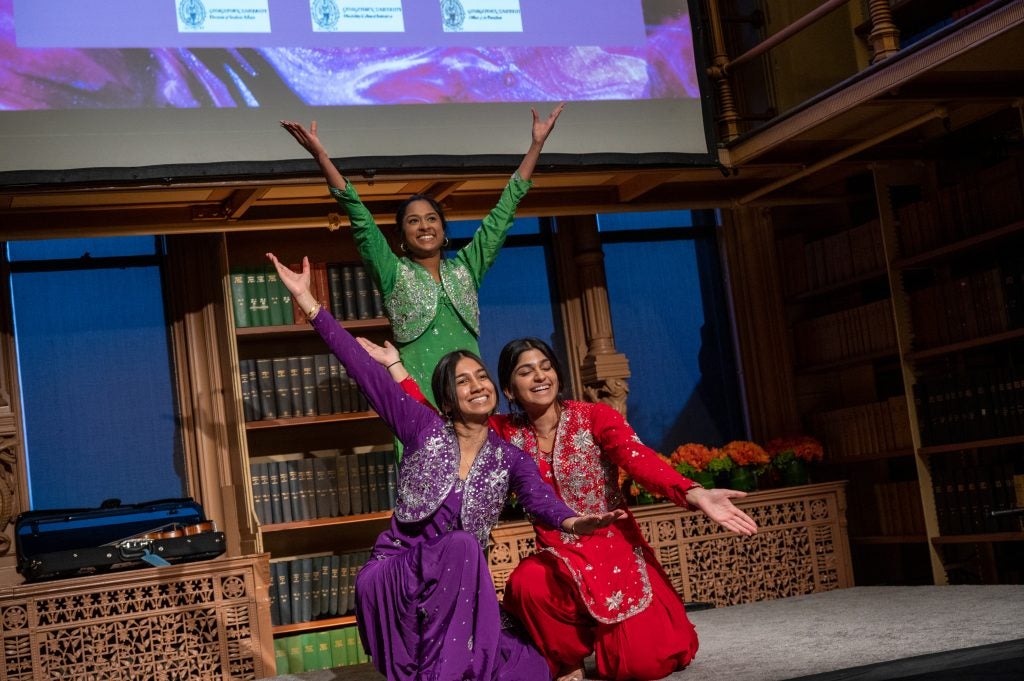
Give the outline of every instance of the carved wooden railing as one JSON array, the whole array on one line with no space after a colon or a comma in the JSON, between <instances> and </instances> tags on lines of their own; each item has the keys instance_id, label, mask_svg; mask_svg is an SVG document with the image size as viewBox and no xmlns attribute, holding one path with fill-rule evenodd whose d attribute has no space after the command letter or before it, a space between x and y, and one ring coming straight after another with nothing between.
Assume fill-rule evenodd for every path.
<instances>
[{"instance_id":1,"label":"carved wooden railing","mask_svg":"<svg viewBox=\"0 0 1024 681\"><path fill-rule=\"evenodd\" d=\"M141 679L188 679L198 681L259 679L272 674L274 667L268 591L269 566L266 554L28 584L0 589L0 638L4 650L0 678L10 681L42 681L46 679L92 679L110 681Z\"/></svg>"},{"instance_id":2,"label":"carved wooden railing","mask_svg":"<svg viewBox=\"0 0 1024 681\"><path fill-rule=\"evenodd\" d=\"M709 602L718 607L812 593L853 586L853 575L846 527L844 482L833 482L755 492L736 503L758 523L759 531L751 537L741 537L722 528L702 513L686 511L669 504L635 507L633 511L639 525L678 593L688 602ZM528 523L516 522L499 526L491 533L494 543L489 554L489 565L498 594L502 595L508 576L521 559L535 551L533 528Z\"/></svg>"}]
</instances>

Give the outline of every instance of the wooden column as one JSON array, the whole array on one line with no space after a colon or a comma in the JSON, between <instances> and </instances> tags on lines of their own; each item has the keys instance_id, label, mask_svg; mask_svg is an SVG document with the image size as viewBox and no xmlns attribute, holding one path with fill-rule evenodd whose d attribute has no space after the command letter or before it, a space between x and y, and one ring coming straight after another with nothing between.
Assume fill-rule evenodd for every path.
<instances>
[{"instance_id":1,"label":"wooden column","mask_svg":"<svg viewBox=\"0 0 1024 681\"><path fill-rule=\"evenodd\" d=\"M752 440L762 441L785 434L802 432L796 401L790 333L785 320L771 218L764 208L739 208L723 212L721 244L732 300L740 357L742 380Z\"/></svg>"},{"instance_id":2,"label":"wooden column","mask_svg":"<svg viewBox=\"0 0 1024 681\"><path fill-rule=\"evenodd\" d=\"M739 136L739 115L731 85L728 69L730 61L726 48L718 4L718 0L709 0L706 4L711 32L713 54L711 64L706 70L718 93L718 124L720 141L726 143Z\"/></svg>"},{"instance_id":3,"label":"wooden column","mask_svg":"<svg viewBox=\"0 0 1024 681\"><path fill-rule=\"evenodd\" d=\"M590 401L607 403L625 416L627 409L629 367L626 355L616 352L605 275L603 254L595 215L559 218L556 251L559 262L560 288L563 294L563 309L570 359L578 369L579 381L585 398Z\"/></svg>"},{"instance_id":4,"label":"wooden column","mask_svg":"<svg viewBox=\"0 0 1024 681\"><path fill-rule=\"evenodd\" d=\"M893 21L890 0L869 0L868 9L872 26L872 30L867 38L872 50L872 63L876 63L898 52L900 48L900 33Z\"/></svg>"},{"instance_id":5,"label":"wooden column","mask_svg":"<svg viewBox=\"0 0 1024 681\"><path fill-rule=\"evenodd\" d=\"M14 520L18 513L28 508L28 492L24 448L24 436L21 425L18 378L12 312L10 302L10 271L5 257L0 268L0 585L18 584L23 580L16 572L16 560L14 538Z\"/></svg>"},{"instance_id":6,"label":"wooden column","mask_svg":"<svg viewBox=\"0 0 1024 681\"><path fill-rule=\"evenodd\" d=\"M189 493L202 505L207 516L216 521L227 537L229 556L244 555L259 551L255 516L246 500L251 499L248 462L241 460L244 423L238 409L232 408L242 402L235 398L238 364L233 341L234 328L230 324L225 302L230 294L226 289L226 258L221 234L168 237L168 268L169 302L175 351L175 366L183 427L183 444Z\"/></svg>"}]
</instances>

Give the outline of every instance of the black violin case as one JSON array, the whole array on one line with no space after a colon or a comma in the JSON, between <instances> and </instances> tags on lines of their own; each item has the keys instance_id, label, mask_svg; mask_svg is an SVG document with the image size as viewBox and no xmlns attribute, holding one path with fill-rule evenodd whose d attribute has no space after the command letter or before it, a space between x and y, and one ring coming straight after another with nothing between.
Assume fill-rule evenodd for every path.
<instances>
[{"instance_id":1,"label":"black violin case","mask_svg":"<svg viewBox=\"0 0 1024 681\"><path fill-rule=\"evenodd\" d=\"M139 567L157 566L213 558L225 552L225 536L205 516L200 505L190 498L179 498L124 505L117 499L105 500L99 508L85 509L35 510L22 513L16 518L16 536L17 570L28 581L85 575Z\"/></svg>"}]
</instances>

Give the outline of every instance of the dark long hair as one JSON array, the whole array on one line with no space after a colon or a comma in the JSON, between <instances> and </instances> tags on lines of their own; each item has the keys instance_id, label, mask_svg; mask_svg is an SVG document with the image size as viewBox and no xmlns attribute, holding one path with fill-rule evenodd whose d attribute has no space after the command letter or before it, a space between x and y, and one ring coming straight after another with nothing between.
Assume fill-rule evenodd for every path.
<instances>
[{"instance_id":1,"label":"dark long hair","mask_svg":"<svg viewBox=\"0 0 1024 681\"><path fill-rule=\"evenodd\" d=\"M555 372L558 382L558 389L557 398L559 402L565 401L563 393L566 384L561 364L551 347L544 341L535 337L523 337L507 342L499 354L498 369L501 392L505 394L514 417L518 419L526 418L523 410L514 399L507 396L513 393L513 377L518 360L523 353L532 350L539 350L551 364Z\"/></svg>"},{"instance_id":2,"label":"dark long hair","mask_svg":"<svg viewBox=\"0 0 1024 681\"><path fill-rule=\"evenodd\" d=\"M396 211L396 228L401 243L404 243L404 231L403 224L405 215L410 204L416 201L425 201L430 205L440 218L445 237L446 237L448 225L444 212L439 203L433 198L429 196L421 194L415 194L410 196L400 203Z\"/></svg>"},{"instance_id":3,"label":"dark long hair","mask_svg":"<svg viewBox=\"0 0 1024 681\"><path fill-rule=\"evenodd\" d=\"M441 358L433 372L431 382L431 388L439 410L447 418L453 421L458 420L463 420L463 415L459 409L456 388L456 368L459 361L464 358L469 358L477 362L484 370L489 380L494 383L493 378L478 355L468 350L460 349L448 353ZM493 407L491 413L495 412Z\"/></svg>"}]
</instances>

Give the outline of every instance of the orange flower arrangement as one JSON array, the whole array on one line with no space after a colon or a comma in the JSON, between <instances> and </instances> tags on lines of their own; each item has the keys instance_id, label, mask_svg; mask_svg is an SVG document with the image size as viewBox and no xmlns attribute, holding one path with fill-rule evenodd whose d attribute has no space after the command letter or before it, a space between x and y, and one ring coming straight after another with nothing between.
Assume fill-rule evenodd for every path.
<instances>
[{"instance_id":1,"label":"orange flower arrangement","mask_svg":"<svg viewBox=\"0 0 1024 681\"><path fill-rule=\"evenodd\" d=\"M747 441L732 441L722 447L722 451L738 466L765 466L770 463L771 459L767 451L759 445L755 443Z\"/></svg>"},{"instance_id":2,"label":"orange flower arrangement","mask_svg":"<svg viewBox=\"0 0 1024 681\"><path fill-rule=\"evenodd\" d=\"M808 462L822 461L823 455L823 446L818 440L810 436L802 435L792 437L776 438L768 442L765 447L773 460L790 458L789 456Z\"/></svg>"},{"instance_id":3,"label":"orange flower arrangement","mask_svg":"<svg viewBox=\"0 0 1024 681\"><path fill-rule=\"evenodd\" d=\"M670 458L670 464L684 474L704 471L710 461L716 457L717 453L713 450L702 444L696 443L689 443L678 446L673 452ZM685 466L689 467L688 471L679 470Z\"/></svg>"}]
</instances>

